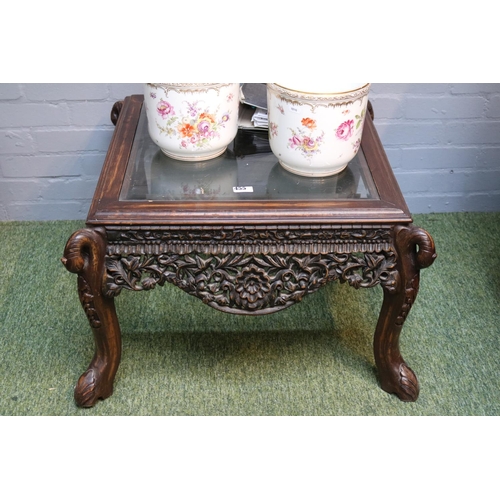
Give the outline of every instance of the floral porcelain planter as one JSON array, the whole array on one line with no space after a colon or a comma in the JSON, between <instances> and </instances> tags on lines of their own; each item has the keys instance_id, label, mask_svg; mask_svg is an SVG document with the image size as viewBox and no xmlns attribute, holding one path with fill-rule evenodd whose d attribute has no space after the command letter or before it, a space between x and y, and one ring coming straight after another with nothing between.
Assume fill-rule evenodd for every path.
<instances>
[{"instance_id":1,"label":"floral porcelain planter","mask_svg":"<svg viewBox=\"0 0 500 500\"><path fill-rule=\"evenodd\" d=\"M238 127L239 83L215 83L211 84L179 83L146 83L144 90L144 99L148 121L148 130L152 139L166 155L172 158L187 161L201 161L217 157L223 153L236 135Z\"/></svg>"},{"instance_id":2,"label":"floral porcelain planter","mask_svg":"<svg viewBox=\"0 0 500 500\"><path fill-rule=\"evenodd\" d=\"M354 84L333 84L330 89L318 87L305 90L293 90L301 87L297 85L267 83L269 137L271 149L283 167L294 174L314 177L329 176L341 172L354 157L360 147L370 84L366 83Z\"/></svg>"}]
</instances>

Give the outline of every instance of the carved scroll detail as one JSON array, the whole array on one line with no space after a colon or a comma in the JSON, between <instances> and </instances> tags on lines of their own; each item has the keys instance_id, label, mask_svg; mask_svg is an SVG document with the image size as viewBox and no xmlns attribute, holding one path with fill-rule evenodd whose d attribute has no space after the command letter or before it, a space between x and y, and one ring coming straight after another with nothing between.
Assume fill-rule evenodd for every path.
<instances>
[{"instance_id":1,"label":"carved scroll detail","mask_svg":"<svg viewBox=\"0 0 500 500\"><path fill-rule=\"evenodd\" d=\"M139 290L148 290L168 282L199 298L205 303L217 309L238 314L265 314L283 309L302 300L304 296L317 290L330 281L346 282L356 288L366 288L381 284L390 292L397 288L399 276L396 270L396 258L393 252L376 253L312 255L290 255L286 254L260 255L237 254L207 255L195 253L180 255L112 255L106 257L107 280L105 294L110 297L118 295L122 289Z\"/></svg>"},{"instance_id":2,"label":"carved scroll detail","mask_svg":"<svg viewBox=\"0 0 500 500\"><path fill-rule=\"evenodd\" d=\"M419 270L428 267L433 263L437 256L435 250L434 242L430 235L424 230L414 226L402 227L397 230L396 242L400 252L404 252L408 257L406 267L407 282L405 288L405 299L400 312L396 319L396 326L402 326L407 317L416 298L419 290Z\"/></svg>"},{"instance_id":3,"label":"carved scroll detail","mask_svg":"<svg viewBox=\"0 0 500 500\"><path fill-rule=\"evenodd\" d=\"M123 107L123 101L118 101L113 105L112 110L110 116L112 123L116 126L119 117L122 109Z\"/></svg>"}]
</instances>

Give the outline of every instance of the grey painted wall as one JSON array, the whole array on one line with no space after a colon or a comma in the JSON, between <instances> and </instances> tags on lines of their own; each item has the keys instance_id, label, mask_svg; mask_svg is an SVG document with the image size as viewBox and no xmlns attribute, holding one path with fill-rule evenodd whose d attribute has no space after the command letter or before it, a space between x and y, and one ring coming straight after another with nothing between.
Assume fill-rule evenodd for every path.
<instances>
[{"instance_id":1,"label":"grey painted wall","mask_svg":"<svg viewBox=\"0 0 500 500\"><path fill-rule=\"evenodd\" d=\"M500 84L461 83L415 84L379 84L373 84L370 97L375 110L375 122L390 161L412 213L464 211L500 211ZM0 220L40 220L85 219L114 128L109 117L112 104L128 95L142 92L142 84L21 84L0 84Z\"/></svg>"}]
</instances>

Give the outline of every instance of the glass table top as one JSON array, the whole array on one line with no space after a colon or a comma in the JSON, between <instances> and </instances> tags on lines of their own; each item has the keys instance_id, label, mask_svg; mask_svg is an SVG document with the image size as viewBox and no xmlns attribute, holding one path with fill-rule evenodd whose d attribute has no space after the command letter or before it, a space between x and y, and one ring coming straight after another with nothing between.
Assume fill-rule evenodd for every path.
<instances>
[{"instance_id":1,"label":"glass table top","mask_svg":"<svg viewBox=\"0 0 500 500\"><path fill-rule=\"evenodd\" d=\"M140 117L133 145L119 197L120 201L195 201L212 202L236 200L252 201L289 200L352 200L357 199L378 200L379 196L363 153L362 148L345 170L339 174L328 177L316 178L305 177L290 173L282 167L270 149L266 131L240 130L223 155L208 161L188 162L168 158L151 139L148 132L146 115L143 107Z\"/></svg>"}]
</instances>

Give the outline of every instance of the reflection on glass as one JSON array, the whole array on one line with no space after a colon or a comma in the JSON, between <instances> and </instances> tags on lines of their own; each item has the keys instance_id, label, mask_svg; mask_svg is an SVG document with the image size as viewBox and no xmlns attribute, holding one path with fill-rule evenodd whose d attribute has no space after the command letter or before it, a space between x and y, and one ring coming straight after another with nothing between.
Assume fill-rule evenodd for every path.
<instances>
[{"instance_id":1,"label":"reflection on glass","mask_svg":"<svg viewBox=\"0 0 500 500\"><path fill-rule=\"evenodd\" d=\"M328 177L311 178L295 175L284 169L270 150L266 133L240 130L236 138L222 156L202 162L189 162L177 160L167 157L149 137L145 115L143 110L138 127L120 196L121 201L142 201L146 200L161 201L199 201L212 202L234 200L252 201L279 200L326 200L379 199L362 151L362 149L344 171L339 174Z\"/></svg>"}]
</instances>

